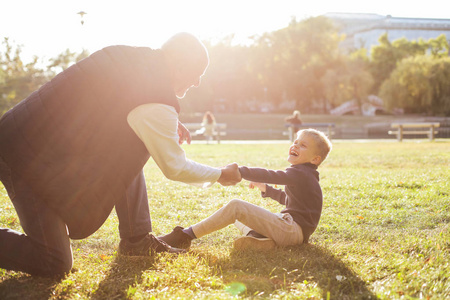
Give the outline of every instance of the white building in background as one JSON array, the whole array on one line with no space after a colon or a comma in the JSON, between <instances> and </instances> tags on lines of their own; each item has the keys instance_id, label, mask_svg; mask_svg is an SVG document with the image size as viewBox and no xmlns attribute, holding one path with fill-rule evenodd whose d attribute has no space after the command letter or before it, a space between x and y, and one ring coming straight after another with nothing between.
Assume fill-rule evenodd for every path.
<instances>
[{"instance_id":1,"label":"white building in background","mask_svg":"<svg viewBox=\"0 0 450 300\"><path fill-rule=\"evenodd\" d=\"M324 15L333 20L340 32L345 34L345 39L342 43L341 46L350 50L354 49L365 48L370 52L371 47L377 45L379 37L386 32L390 41L396 40L401 38L405 38L409 40L414 40L435 38L442 34L446 35L448 41L450 38L450 19L413 18L399 18L388 15L384 16L376 14L335 13L328 13Z\"/></svg>"}]
</instances>

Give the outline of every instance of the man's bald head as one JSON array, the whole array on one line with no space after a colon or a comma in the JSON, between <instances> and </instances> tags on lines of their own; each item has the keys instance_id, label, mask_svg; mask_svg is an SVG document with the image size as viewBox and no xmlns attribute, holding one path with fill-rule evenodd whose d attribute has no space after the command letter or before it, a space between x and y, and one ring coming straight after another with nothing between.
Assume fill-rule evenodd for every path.
<instances>
[{"instance_id":1,"label":"man's bald head","mask_svg":"<svg viewBox=\"0 0 450 300\"><path fill-rule=\"evenodd\" d=\"M171 37L168 41L163 44L161 48L171 69L174 88L175 92L179 98L183 98L188 89L193 86L197 87L200 83L200 78L204 73L209 63L209 58L207 50L203 43L195 36L189 33L182 32Z\"/></svg>"},{"instance_id":2,"label":"man's bald head","mask_svg":"<svg viewBox=\"0 0 450 300\"><path fill-rule=\"evenodd\" d=\"M170 61L175 67L185 71L189 70L196 71L200 70L204 71L207 67L209 63L209 58L207 50L203 43L195 36L189 33L184 32L180 33L177 33L164 43L161 48Z\"/></svg>"}]
</instances>

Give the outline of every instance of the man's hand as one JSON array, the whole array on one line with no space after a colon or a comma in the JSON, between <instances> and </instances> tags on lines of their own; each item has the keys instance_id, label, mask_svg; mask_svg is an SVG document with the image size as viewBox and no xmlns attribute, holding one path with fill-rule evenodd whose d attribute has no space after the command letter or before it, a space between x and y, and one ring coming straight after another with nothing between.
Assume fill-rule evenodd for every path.
<instances>
[{"instance_id":1,"label":"man's hand","mask_svg":"<svg viewBox=\"0 0 450 300\"><path fill-rule=\"evenodd\" d=\"M179 145L181 145L185 140L189 145L191 142L191 135L188 129L179 121L178 122L178 129L179 141Z\"/></svg>"},{"instance_id":2,"label":"man's hand","mask_svg":"<svg viewBox=\"0 0 450 300\"><path fill-rule=\"evenodd\" d=\"M264 183L254 182L250 182L249 187L251 189L255 188L255 187L259 189L261 192L265 193L266 191L266 184Z\"/></svg>"},{"instance_id":3,"label":"man's hand","mask_svg":"<svg viewBox=\"0 0 450 300\"><path fill-rule=\"evenodd\" d=\"M239 171L239 169L237 163L232 163L221 169L221 175L217 182L224 186L236 185L238 183L242 180L242 177Z\"/></svg>"}]
</instances>

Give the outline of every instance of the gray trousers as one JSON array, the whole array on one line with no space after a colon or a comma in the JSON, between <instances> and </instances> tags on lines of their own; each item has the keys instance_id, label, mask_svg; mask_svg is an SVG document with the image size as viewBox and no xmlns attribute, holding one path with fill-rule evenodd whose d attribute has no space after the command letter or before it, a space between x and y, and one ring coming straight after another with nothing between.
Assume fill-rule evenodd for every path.
<instances>
[{"instance_id":1,"label":"gray trousers","mask_svg":"<svg viewBox=\"0 0 450 300\"><path fill-rule=\"evenodd\" d=\"M273 213L263 208L242 200L237 199L233 199L226 205L221 208L209 217L192 226L193 231L197 238L198 238L234 223L245 236L251 229L269 238L273 239L278 246L286 246L300 244L303 242L303 235L301 227L293 220L291 214Z\"/></svg>"}]
</instances>

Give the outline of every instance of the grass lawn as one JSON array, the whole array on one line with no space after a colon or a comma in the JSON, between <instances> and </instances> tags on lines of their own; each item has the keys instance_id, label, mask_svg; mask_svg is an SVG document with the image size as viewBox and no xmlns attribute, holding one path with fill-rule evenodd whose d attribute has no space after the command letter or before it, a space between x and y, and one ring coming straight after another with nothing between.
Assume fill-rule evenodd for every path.
<instances>
[{"instance_id":1,"label":"grass lawn","mask_svg":"<svg viewBox=\"0 0 450 300\"><path fill-rule=\"evenodd\" d=\"M55 279L32 277L27 274L0 269L0 299L229 299L233 298L314 299L450 299L450 141L407 140L402 143L372 140L367 142L335 141L334 148L327 161L319 168L324 196L324 206L321 221L309 244L261 253L232 251L232 242L238 235L238 230L231 226L195 241L189 253L178 256L159 255L153 258L119 257L116 252L119 241L115 211L100 230L86 240L73 241L74 270L63 278ZM260 198L259 191L247 189L247 183L243 182L234 187L214 186L206 190L167 180L151 160L145 168L155 235L170 232L175 225L188 226L209 215L233 198L239 198L262 206L274 212L280 211L283 207L274 201ZM221 166L234 161L242 165L281 169L288 166L286 161L288 142L272 144L195 144L183 147L191 159L214 166ZM0 191L0 226L20 230L19 221L2 185Z\"/></svg>"}]
</instances>

